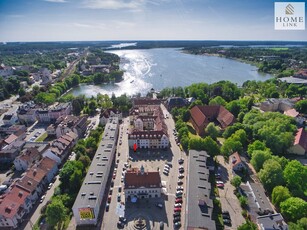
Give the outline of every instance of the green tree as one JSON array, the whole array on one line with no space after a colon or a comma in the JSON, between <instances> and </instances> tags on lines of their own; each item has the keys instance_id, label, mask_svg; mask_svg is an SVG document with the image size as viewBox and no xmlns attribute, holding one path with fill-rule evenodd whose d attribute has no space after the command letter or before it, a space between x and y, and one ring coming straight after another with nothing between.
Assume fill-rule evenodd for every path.
<instances>
[{"instance_id":1,"label":"green tree","mask_svg":"<svg viewBox=\"0 0 307 230\"><path fill-rule=\"evenodd\" d=\"M225 106L227 102L220 96L218 96L210 100L209 105L220 105Z\"/></svg>"},{"instance_id":2,"label":"green tree","mask_svg":"<svg viewBox=\"0 0 307 230\"><path fill-rule=\"evenodd\" d=\"M280 207L280 203L286 200L291 197L291 195L288 189L288 188L281 186L275 186L272 192L272 203L278 208Z\"/></svg>"},{"instance_id":3,"label":"green tree","mask_svg":"<svg viewBox=\"0 0 307 230\"><path fill-rule=\"evenodd\" d=\"M251 161L250 161L256 171L259 172L266 160L271 159L272 156L270 152L268 151L257 150L253 152L252 155Z\"/></svg>"},{"instance_id":4,"label":"green tree","mask_svg":"<svg viewBox=\"0 0 307 230\"><path fill-rule=\"evenodd\" d=\"M266 147L265 143L261 142L263 141L255 140L254 142L248 145L248 149L247 152L251 158L252 156L252 154L255 150L270 151L270 149Z\"/></svg>"},{"instance_id":5,"label":"green tree","mask_svg":"<svg viewBox=\"0 0 307 230\"><path fill-rule=\"evenodd\" d=\"M272 159L268 159L264 164L263 167L258 174L260 180L264 186L264 187L267 191L271 192L275 186L282 185L283 185L284 181L283 176L283 171L279 163L276 161Z\"/></svg>"},{"instance_id":6,"label":"green tree","mask_svg":"<svg viewBox=\"0 0 307 230\"><path fill-rule=\"evenodd\" d=\"M221 148L221 153L226 156L228 156L235 152L240 152L238 153L242 152L243 148L241 143L238 141L231 138L228 138L224 143L222 147Z\"/></svg>"},{"instance_id":7,"label":"green tree","mask_svg":"<svg viewBox=\"0 0 307 230\"><path fill-rule=\"evenodd\" d=\"M217 136L218 138L219 132L218 127L215 126L213 122L210 122L205 129L205 131L206 135L210 136L212 139L216 140Z\"/></svg>"},{"instance_id":8,"label":"green tree","mask_svg":"<svg viewBox=\"0 0 307 230\"><path fill-rule=\"evenodd\" d=\"M70 189L71 185L70 183L71 181L71 176L72 176L74 172L80 170L82 173L83 171L83 166L81 162L79 161L67 161L64 165L59 175L60 177L61 184L61 188L64 190L66 189Z\"/></svg>"},{"instance_id":9,"label":"green tree","mask_svg":"<svg viewBox=\"0 0 307 230\"><path fill-rule=\"evenodd\" d=\"M242 208L246 208L248 204L248 199L244 196L240 196L239 199L240 204Z\"/></svg>"},{"instance_id":10,"label":"green tree","mask_svg":"<svg viewBox=\"0 0 307 230\"><path fill-rule=\"evenodd\" d=\"M307 228L307 218L305 217L303 218L302 218L299 220L298 220L296 224L294 223L289 223L289 230L306 230Z\"/></svg>"},{"instance_id":11,"label":"green tree","mask_svg":"<svg viewBox=\"0 0 307 230\"><path fill-rule=\"evenodd\" d=\"M61 222L65 220L67 216L67 210L66 208L60 199L54 199L47 207L46 211L47 223L52 226L60 226Z\"/></svg>"},{"instance_id":12,"label":"green tree","mask_svg":"<svg viewBox=\"0 0 307 230\"><path fill-rule=\"evenodd\" d=\"M228 103L227 102L226 109L229 110L235 117L239 117L238 116L241 110L241 107L238 101L232 101Z\"/></svg>"},{"instance_id":13,"label":"green tree","mask_svg":"<svg viewBox=\"0 0 307 230\"><path fill-rule=\"evenodd\" d=\"M231 184L237 189L238 189L242 182L242 180L240 176L237 175L235 176L231 179Z\"/></svg>"},{"instance_id":14,"label":"green tree","mask_svg":"<svg viewBox=\"0 0 307 230\"><path fill-rule=\"evenodd\" d=\"M83 155L78 159L81 163L82 162L84 168L86 168L90 165L91 161L89 157L84 155Z\"/></svg>"},{"instance_id":15,"label":"green tree","mask_svg":"<svg viewBox=\"0 0 307 230\"><path fill-rule=\"evenodd\" d=\"M302 113L307 114L307 100L302 100L298 101L295 105L295 109L299 112Z\"/></svg>"},{"instance_id":16,"label":"green tree","mask_svg":"<svg viewBox=\"0 0 307 230\"><path fill-rule=\"evenodd\" d=\"M283 175L286 182L287 186L291 192L294 196L299 196L303 197L304 195L307 196L307 185L306 181L307 175L307 168L300 163L300 162L296 160L291 160L287 165L284 170Z\"/></svg>"},{"instance_id":17,"label":"green tree","mask_svg":"<svg viewBox=\"0 0 307 230\"><path fill-rule=\"evenodd\" d=\"M247 221L247 222L239 226L238 226L237 230L257 230L257 225L250 221Z\"/></svg>"},{"instance_id":18,"label":"green tree","mask_svg":"<svg viewBox=\"0 0 307 230\"><path fill-rule=\"evenodd\" d=\"M210 156L215 156L219 154L220 154L220 149L217 143L209 136L209 137L204 138L202 141L203 150L207 151Z\"/></svg>"},{"instance_id":19,"label":"green tree","mask_svg":"<svg viewBox=\"0 0 307 230\"><path fill-rule=\"evenodd\" d=\"M286 200L282 202L281 201L280 207L282 215L288 219L288 220L296 222L298 220L302 218L307 216L307 202L300 198L296 197L291 197Z\"/></svg>"}]
</instances>

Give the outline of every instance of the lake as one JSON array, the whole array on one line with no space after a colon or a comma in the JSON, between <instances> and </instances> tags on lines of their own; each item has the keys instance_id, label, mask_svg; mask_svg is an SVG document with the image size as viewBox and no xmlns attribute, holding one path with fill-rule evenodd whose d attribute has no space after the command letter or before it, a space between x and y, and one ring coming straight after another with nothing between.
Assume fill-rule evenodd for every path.
<instances>
[{"instance_id":1,"label":"lake","mask_svg":"<svg viewBox=\"0 0 307 230\"><path fill-rule=\"evenodd\" d=\"M99 85L80 85L69 92L76 96L83 94L88 97L95 96L99 93L111 95L113 93L117 96L124 94L131 95L139 93L145 96L152 87L157 91L167 87L187 86L193 83L205 82L210 84L222 80L228 80L239 85L248 80L258 80L263 81L269 79L273 75L258 73L257 68L254 66L234 60L212 56L192 55L181 52L180 49L168 48L158 48L160 49L132 50L117 50L108 52L116 54L121 58L120 68L125 71L123 78L125 79L119 83Z\"/></svg>"}]
</instances>

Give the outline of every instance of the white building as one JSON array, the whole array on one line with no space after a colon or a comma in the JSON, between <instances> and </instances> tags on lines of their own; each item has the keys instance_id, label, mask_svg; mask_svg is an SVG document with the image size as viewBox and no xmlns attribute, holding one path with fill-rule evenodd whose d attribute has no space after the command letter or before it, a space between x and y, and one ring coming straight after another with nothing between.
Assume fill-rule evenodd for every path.
<instances>
[{"instance_id":1,"label":"white building","mask_svg":"<svg viewBox=\"0 0 307 230\"><path fill-rule=\"evenodd\" d=\"M139 171L137 168L129 171L129 169L125 175L125 183L124 187L125 199L126 201L130 201L134 197L138 199L152 198L156 198L161 197L162 187L161 181L161 177L158 171L152 172L145 172L144 168L142 165Z\"/></svg>"}]
</instances>

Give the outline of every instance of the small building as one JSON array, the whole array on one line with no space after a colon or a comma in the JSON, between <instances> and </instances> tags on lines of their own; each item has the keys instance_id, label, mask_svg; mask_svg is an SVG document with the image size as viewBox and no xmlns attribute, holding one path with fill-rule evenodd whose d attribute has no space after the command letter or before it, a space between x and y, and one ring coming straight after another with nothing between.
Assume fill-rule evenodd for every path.
<instances>
[{"instance_id":1,"label":"small building","mask_svg":"<svg viewBox=\"0 0 307 230\"><path fill-rule=\"evenodd\" d=\"M284 111L284 114L290 117L294 118L298 125L303 125L303 123L305 119L301 116L299 115L299 111L298 113L294 108L292 109L290 109L286 111Z\"/></svg>"},{"instance_id":2,"label":"small building","mask_svg":"<svg viewBox=\"0 0 307 230\"><path fill-rule=\"evenodd\" d=\"M237 152L233 153L233 154L229 156L229 163L231 166L233 171L238 172L239 172L246 168L244 163L241 159L240 154L239 156L238 152Z\"/></svg>"},{"instance_id":3,"label":"small building","mask_svg":"<svg viewBox=\"0 0 307 230\"><path fill-rule=\"evenodd\" d=\"M38 164L38 168L39 168L45 171L46 173L47 184L48 183L50 183L53 179L57 173L58 171L58 167L57 162L52 159L48 158L49 157L44 157Z\"/></svg>"},{"instance_id":4,"label":"small building","mask_svg":"<svg viewBox=\"0 0 307 230\"><path fill-rule=\"evenodd\" d=\"M57 119L55 124L56 128L56 134L57 138L58 138L65 134L69 132L73 132L77 134L79 138L82 138L87 128L87 120L88 116L81 116L79 117L71 115L66 115L68 116L62 116Z\"/></svg>"},{"instance_id":5,"label":"small building","mask_svg":"<svg viewBox=\"0 0 307 230\"><path fill-rule=\"evenodd\" d=\"M191 117L190 120L195 130L199 135L203 135L206 127L210 122L214 122L215 124L220 126L223 129L227 128L228 126L233 124L235 122L235 118L233 114L231 113L221 105L215 105L205 106L195 105L190 110Z\"/></svg>"},{"instance_id":6,"label":"small building","mask_svg":"<svg viewBox=\"0 0 307 230\"><path fill-rule=\"evenodd\" d=\"M162 187L161 181L161 177L158 171L154 172L145 172L145 170L143 166L141 166L140 170L136 169L126 171L124 182L125 182L124 188L125 198L126 201L130 201L133 197L139 198L137 199L154 198L161 197Z\"/></svg>"},{"instance_id":7,"label":"small building","mask_svg":"<svg viewBox=\"0 0 307 230\"><path fill-rule=\"evenodd\" d=\"M72 110L72 106L70 102L66 102L68 103L61 103L50 109L49 112L50 122L54 122L61 116L65 116L70 115Z\"/></svg>"},{"instance_id":8,"label":"small building","mask_svg":"<svg viewBox=\"0 0 307 230\"><path fill-rule=\"evenodd\" d=\"M257 223L259 227L260 230L272 230L276 229L283 230L287 230L289 229L282 216L280 213L275 213L277 214L271 214L257 217Z\"/></svg>"},{"instance_id":9,"label":"small building","mask_svg":"<svg viewBox=\"0 0 307 230\"><path fill-rule=\"evenodd\" d=\"M279 111L283 112L294 108L294 102L287 98L282 99L272 98L268 98L268 99L260 104L260 109L265 112L269 112L270 111L272 112Z\"/></svg>"},{"instance_id":10,"label":"small building","mask_svg":"<svg viewBox=\"0 0 307 230\"><path fill-rule=\"evenodd\" d=\"M303 128L299 128L297 132L295 138L293 145L293 146L288 149L288 152L292 154L303 155L307 152L307 133Z\"/></svg>"},{"instance_id":11,"label":"small building","mask_svg":"<svg viewBox=\"0 0 307 230\"><path fill-rule=\"evenodd\" d=\"M18 121L18 117L14 114L6 114L4 115L2 121L3 119L3 124L9 126L16 124Z\"/></svg>"},{"instance_id":12,"label":"small building","mask_svg":"<svg viewBox=\"0 0 307 230\"><path fill-rule=\"evenodd\" d=\"M40 160L41 156L41 155L37 149L35 148L31 148L27 149L24 149L21 154L17 157L15 158L14 163L15 169L19 171L24 170L22 171L26 170L33 164L39 160Z\"/></svg>"}]
</instances>

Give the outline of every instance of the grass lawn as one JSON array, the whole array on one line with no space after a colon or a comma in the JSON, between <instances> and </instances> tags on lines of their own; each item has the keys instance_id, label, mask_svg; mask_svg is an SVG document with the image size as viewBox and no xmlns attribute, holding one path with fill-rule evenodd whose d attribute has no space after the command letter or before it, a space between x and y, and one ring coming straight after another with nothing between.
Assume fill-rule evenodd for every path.
<instances>
[{"instance_id":1,"label":"grass lawn","mask_svg":"<svg viewBox=\"0 0 307 230\"><path fill-rule=\"evenodd\" d=\"M282 51L290 49L286 47L275 47L273 48L268 48L271 50L278 51Z\"/></svg>"},{"instance_id":2,"label":"grass lawn","mask_svg":"<svg viewBox=\"0 0 307 230\"><path fill-rule=\"evenodd\" d=\"M193 125L189 122L186 123L189 131L189 138L199 138L201 137L197 135L195 129L194 131Z\"/></svg>"},{"instance_id":3,"label":"grass lawn","mask_svg":"<svg viewBox=\"0 0 307 230\"><path fill-rule=\"evenodd\" d=\"M47 132L46 132L43 134L38 138L37 138L36 142L43 142L48 136Z\"/></svg>"}]
</instances>

